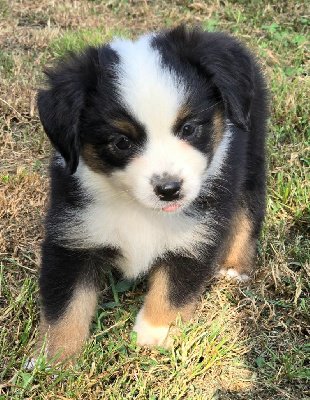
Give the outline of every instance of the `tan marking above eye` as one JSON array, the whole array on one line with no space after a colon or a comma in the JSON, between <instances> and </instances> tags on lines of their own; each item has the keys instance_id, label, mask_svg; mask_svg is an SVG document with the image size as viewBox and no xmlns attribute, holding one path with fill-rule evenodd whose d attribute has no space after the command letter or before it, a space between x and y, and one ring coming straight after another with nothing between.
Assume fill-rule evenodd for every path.
<instances>
[{"instance_id":1,"label":"tan marking above eye","mask_svg":"<svg viewBox=\"0 0 310 400\"><path fill-rule=\"evenodd\" d=\"M108 122L115 128L115 129L119 131L130 138L131 137L135 138L136 137L138 136L138 132L136 128L133 124L128 121L124 120L112 120Z\"/></svg>"},{"instance_id":2,"label":"tan marking above eye","mask_svg":"<svg viewBox=\"0 0 310 400\"><path fill-rule=\"evenodd\" d=\"M222 140L226 129L226 125L223 116L222 112L219 110L215 113L213 120L213 124L212 141L214 149L214 152Z\"/></svg>"},{"instance_id":3,"label":"tan marking above eye","mask_svg":"<svg viewBox=\"0 0 310 400\"><path fill-rule=\"evenodd\" d=\"M190 108L186 105L184 106L182 106L179 110L176 118L173 125L173 131L176 131L180 129L181 125L183 125L188 118L190 117L191 113L191 112Z\"/></svg>"}]
</instances>

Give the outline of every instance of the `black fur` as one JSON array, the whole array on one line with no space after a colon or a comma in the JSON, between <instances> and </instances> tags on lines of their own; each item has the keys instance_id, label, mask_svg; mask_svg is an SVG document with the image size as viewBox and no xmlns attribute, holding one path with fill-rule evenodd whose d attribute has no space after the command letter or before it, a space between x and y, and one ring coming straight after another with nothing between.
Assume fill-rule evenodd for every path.
<instances>
[{"instance_id":1,"label":"black fur","mask_svg":"<svg viewBox=\"0 0 310 400\"><path fill-rule=\"evenodd\" d=\"M185 254L183 250L163 253L153 261L153 270L163 268L167 271L169 279L169 300L172 306L177 308L187 304L200 294L205 283L221 265L229 251L231 222L235 214L243 210L251 224L250 240L255 241L258 237L265 213L265 146L267 107L266 89L259 67L247 49L234 38L218 33L204 33L198 29L188 30L182 26L154 36L151 45L160 52L162 63L181 77L189 89L187 104L192 113L173 127L175 136L180 136L184 125L189 120L194 120L201 128L199 134L185 140L212 161L214 150L211 139L211 125L216 112L221 112L224 121L230 121L232 134L230 146L220 175L203 185L199 195L183 212L197 222L204 219L207 212L212 218L206 219L206 231L214 234L212 240L198 244L194 255ZM45 130L55 148L62 155L56 154L51 166L52 184L51 200L46 226L46 238L44 242L40 286L43 313L50 324L56 321L64 314L75 288L80 281L97 288L102 272L117 265L124 255L121 248L110 246L103 247L83 248L83 244L67 237L64 230L70 221L71 215L83 215L87 207L94 199L95 194L86 193L76 173L81 157L87 164L83 150L90 144L94 160L89 165L99 163L99 173L106 174L123 169L140 153L144 150L147 139L146 129L119 100L115 82L119 60L117 53L107 44L99 48L88 48L82 55L73 55L55 69L47 71L49 87L38 94L38 106L41 120ZM129 137L131 144L129 151L118 150L114 144L124 133L118 130L112 123L121 119L125 120L132 125L135 133ZM62 156L65 161L67 169L63 165Z\"/></svg>"},{"instance_id":2,"label":"black fur","mask_svg":"<svg viewBox=\"0 0 310 400\"><path fill-rule=\"evenodd\" d=\"M254 92L254 85L260 84L260 75L259 70L253 58L245 47L233 38L221 33L215 33L202 35L199 29L188 31L181 26L159 37L154 38L154 46L160 50L164 55L164 62L171 65L178 70L180 74L184 74L184 63L187 68L186 72L189 76L189 81L192 82L193 78L193 70L210 85L210 81L219 93L224 105L227 117L237 126L248 131L250 124L250 114L252 107Z\"/></svg>"},{"instance_id":3,"label":"black fur","mask_svg":"<svg viewBox=\"0 0 310 400\"><path fill-rule=\"evenodd\" d=\"M110 87L113 77L113 73L109 68L112 63L117 63L117 55L107 46L100 49L90 47L80 56L71 53L71 57L64 61L55 69L50 69L46 71L50 88L39 93L37 100L40 118L45 130L53 145L62 155L66 161L68 169L71 174L75 172L78 165L81 146L81 142L83 139L83 113L87 110L93 99L98 96L99 84L105 89L100 96L106 96L105 103L111 106L112 97L110 93L105 91L106 87ZM95 115L99 111L91 105L93 114ZM108 80L109 85L106 84Z\"/></svg>"}]
</instances>

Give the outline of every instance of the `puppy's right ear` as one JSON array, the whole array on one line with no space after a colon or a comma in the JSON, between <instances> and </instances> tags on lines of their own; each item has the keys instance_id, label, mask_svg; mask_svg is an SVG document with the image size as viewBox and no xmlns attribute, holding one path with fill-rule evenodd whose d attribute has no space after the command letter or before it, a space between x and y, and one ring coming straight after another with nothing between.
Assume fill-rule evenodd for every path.
<instances>
[{"instance_id":1,"label":"puppy's right ear","mask_svg":"<svg viewBox=\"0 0 310 400\"><path fill-rule=\"evenodd\" d=\"M65 159L70 175L76 171L79 162L80 144L79 130L80 116L84 105L85 93L86 88L89 84L89 80L93 80L97 73L94 70L98 56L97 50L93 48L89 48L84 54L79 56L71 55L69 59L54 69L50 69L45 72L48 77L49 89L40 91L38 95L37 102L40 118L46 133L51 141L56 150L58 150Z\"/></svg>"}]
</instances>

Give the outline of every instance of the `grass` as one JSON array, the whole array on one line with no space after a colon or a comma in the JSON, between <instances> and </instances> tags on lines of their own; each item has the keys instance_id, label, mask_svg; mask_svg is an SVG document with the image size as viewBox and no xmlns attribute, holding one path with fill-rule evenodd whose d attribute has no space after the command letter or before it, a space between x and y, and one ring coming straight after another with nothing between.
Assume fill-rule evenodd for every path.
<instances>
[{"instance_id":1,"label":"grass","mask_svg":"<svg viewBox=\"0 0 310 400\"><path fill-rule=\"evenodd\" d=\"M74 398L97 399L267 399L309 399L310 361L310 310L309 171L310 164L309 99L309 4L303 0L280 2L231 0L195 2L188 0L165 2L161 0L59 2L0 1L0 216L1 220L0 239L0 399L69 399ZM193 321L184 326L179 322L173 330L174 345L171 351L158 348L150 349L137 347L131 331L134 318L143 300L145 286L143 282L135 284L110 276L100 298L97 314L93 321L92 334L73 369L47 367L43 358L32 371L23 370L23 366L37 340L39 307L37 278L40 261L40 245L43 235L42 225L48 190L47 167L51 148L42 130L35 105L35 95L43 80L42 69L68 50L82 48L86 43L99 44L117 34L133 38L143 32L181 23L198 24L211 31L223 30L240 38L258 55L269 83L271 98L268 147L269 161L268 203L267 216L259 247L258 268L253 280L246 285L224 280L212 282L206 289Z\"/></svg>"}]
</instances>

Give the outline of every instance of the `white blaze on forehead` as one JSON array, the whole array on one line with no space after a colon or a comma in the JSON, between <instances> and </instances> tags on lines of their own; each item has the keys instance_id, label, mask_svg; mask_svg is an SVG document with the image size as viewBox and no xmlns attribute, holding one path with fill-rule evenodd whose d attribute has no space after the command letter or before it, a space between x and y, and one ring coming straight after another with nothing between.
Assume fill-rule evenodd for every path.
<instances>
[{"instance_id":1,"label":"white blaze on forehead","mask_svg":"<svg viewBox=\"0 0 310 400\"><path fill-rule=\"evenodd\" d=\"M111 43L112 49L116 51L120 58L120 62L117 67L118 75L118 85L119 93L125 106L131 111L138 121L145 125L149 136L157 135L155 136L165 135L170 131L176 118L178 110L184 102L186 93L185 86L180 77L167 68L162 65L160 52L151 46L151 42L154 35L145 35L135 42L127 40L117 40Z\"/></svg>"}]
</instances>

